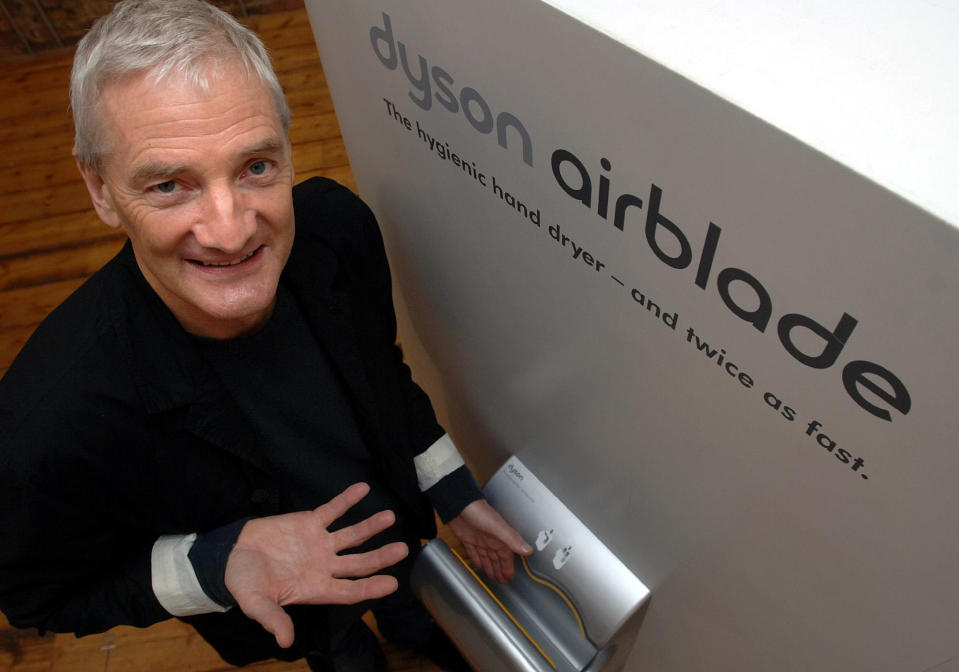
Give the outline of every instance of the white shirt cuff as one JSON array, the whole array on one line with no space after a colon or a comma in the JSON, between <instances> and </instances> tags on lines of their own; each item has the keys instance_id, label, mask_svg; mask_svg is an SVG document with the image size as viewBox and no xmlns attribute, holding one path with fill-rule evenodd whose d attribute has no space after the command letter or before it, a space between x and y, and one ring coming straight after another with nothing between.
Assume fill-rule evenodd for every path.
<instances>
[{"instance_id":1,"label":"white shirt cuff","mask_svg":"<svg viewBox=\"0 0 959 672\"><path fill-rule=\"evenodd\" d=\"M414 465L416 470L419 487L421 491L426 491L444 477L465 464L448 433L439 438L432 446L422 453L414 457Z\"/></svg>"},{"instance_id":2,"label":"white shirt cuff","mask_svg":"<svg viewBox=\"0 0 959 672\"><path fill-rule=\"evenodd\" d=\"M195 573L188 554L196 538L196 533L187 535L168 535L159 537L153 547L151 557L152 586L155 595L160 603L171 615L179 617L216 612L224 612L231 608L222 606L208 597L203 590Z\"/></svg>"}]
</instances>

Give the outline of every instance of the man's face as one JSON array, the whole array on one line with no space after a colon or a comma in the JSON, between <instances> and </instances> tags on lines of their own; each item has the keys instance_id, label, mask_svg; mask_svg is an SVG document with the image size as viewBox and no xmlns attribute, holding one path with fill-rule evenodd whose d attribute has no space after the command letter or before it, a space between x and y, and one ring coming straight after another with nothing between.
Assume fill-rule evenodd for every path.
<instances>
[{"instance_id":1,"label":"man's face","mask_svg":"<svg viewBox=\"0 0 959 672\"><path fill-rule=\"evenodd\" d=\"M100 172L80 166L99 215L108 225L124 228L131 241L136 260L148 282L188 332L212 338L230 338L259 328L272 314L278 278L290 254L294 233L292 198L293 170L289 143L266 88L257 80L248 77L239 65L223 66L209 78L213 83L207 93L172 76L159 84L137 74L105 87L101 110L107 152Z\"/></svg>"}]
</instances>

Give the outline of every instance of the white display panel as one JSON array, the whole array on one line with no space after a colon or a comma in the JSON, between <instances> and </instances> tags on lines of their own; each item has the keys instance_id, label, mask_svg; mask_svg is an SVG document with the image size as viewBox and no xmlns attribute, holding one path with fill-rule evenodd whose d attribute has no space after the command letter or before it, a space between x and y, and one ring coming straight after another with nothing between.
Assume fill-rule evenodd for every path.
<instances>
[{"instance_id":1,"label":"white display panel","mask_svg":"<svg viewBox=\"0 0 959 672\"><path fill-rule=\"evenodd\" d=\"M955 337L959 327L959 239L955 190L931 186L926 197L907 190L829 145L784 128L726 90L663 64L661 51L621 43L547 4L533 0L445 1L308 0L307 4L359 189L380 220L393 266L404 347L417 377L480 478L515 453L649 586L653 596L627 670L953 672L959 668L959 471ZM909 177L933 164L936 180L955 180L955 153L915 164L901 144L864 123L861 144ZM924 119L922 105L890 94L897 116ZM660 10L649 15L680 44L683 24ZM774 77L794 77L772 60L762 65ZM720 28L722 4L701 3ZM857 126L844 109L834 110L843 127ZM823 67L821 54L812 50L809 67Z\"/></svg>"}]
</instances>

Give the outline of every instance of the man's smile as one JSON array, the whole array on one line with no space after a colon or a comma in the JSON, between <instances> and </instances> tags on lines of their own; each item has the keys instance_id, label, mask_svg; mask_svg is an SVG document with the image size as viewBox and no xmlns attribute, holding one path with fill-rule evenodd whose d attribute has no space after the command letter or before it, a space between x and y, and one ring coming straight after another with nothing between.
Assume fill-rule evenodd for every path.
<instances>
[{"instance_id":1,"label":"man's smile","mask_svg":"<svg viewBox=\"0 0 959 672\"><path fill-rule=\"evenodd\" d=\"M251 259L263 249L263 246L261 245L248 254L244 256L231 260L223 261L206 261L198 259L186 259L191 263L198 266L212 268L230 267L238 265Z\"/></svg>"}]
</instances>

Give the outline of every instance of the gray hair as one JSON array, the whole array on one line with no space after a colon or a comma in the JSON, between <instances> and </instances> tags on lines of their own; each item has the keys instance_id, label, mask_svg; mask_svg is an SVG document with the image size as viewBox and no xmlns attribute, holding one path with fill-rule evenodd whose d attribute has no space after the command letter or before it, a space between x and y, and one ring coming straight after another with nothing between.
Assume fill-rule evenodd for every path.
<instances>
[{"instance_id":1,"label":"gray hair","mask_svg":"<svg viewBox=\"0 0 959 672\"><path fill-rule=\"evenodd\" d=\"M110 83L130 74L145 73L159 81L175 73L188 82L207 90L214 74L210 62L222 62L234 59L242 63L248 75L258 77L270 94L284 130L289 131L290 112L281 86L272 67L266 48L254 33L241 25L230 15L200 0L123 0L115 5L111 12L98 20L78 44L72 69L70 95L76 134L74 152L78 161L84 165L99 168L106 149L104 134L100 124L99 101L102 90Z\"/></svg>"}]
</instances>

